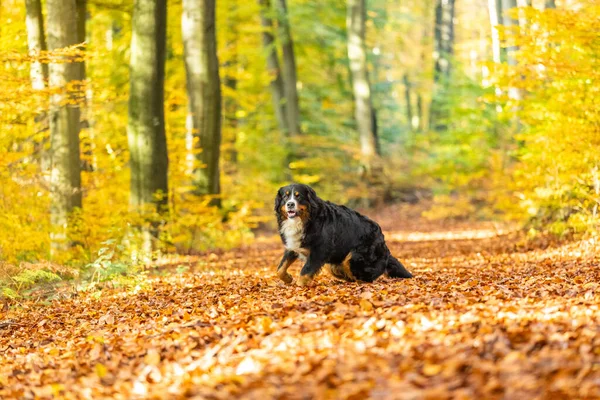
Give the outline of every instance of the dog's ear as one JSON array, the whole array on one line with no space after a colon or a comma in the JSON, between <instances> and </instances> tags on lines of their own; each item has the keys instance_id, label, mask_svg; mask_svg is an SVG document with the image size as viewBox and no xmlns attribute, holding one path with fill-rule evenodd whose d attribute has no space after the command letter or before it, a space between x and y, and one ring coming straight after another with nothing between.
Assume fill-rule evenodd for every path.
<instances>
[{"instance_id":1,"label":"dog's ear","mask_svg":"<svg viewBox=\"0 0 600 400\"><path fill-rule=\"evenodd\" d=\"M276 214L279 214L280 212L281 205L283 194L282 188L280 188L277 193L274 204L274 210Z\"/></svg>"},{"instance_id":2,"label":"dog's ear","mask_svg":"<svg viewBox=\"0 0 600 400\"><path fill-rule=\"evenodd\" d=\"M307 198L310 209L311 216L315 216L319 211L321 207L321 203L322 201L317 195L315 191L310 186L306 186L307 192Z\"/></svg>"}]
</instances>

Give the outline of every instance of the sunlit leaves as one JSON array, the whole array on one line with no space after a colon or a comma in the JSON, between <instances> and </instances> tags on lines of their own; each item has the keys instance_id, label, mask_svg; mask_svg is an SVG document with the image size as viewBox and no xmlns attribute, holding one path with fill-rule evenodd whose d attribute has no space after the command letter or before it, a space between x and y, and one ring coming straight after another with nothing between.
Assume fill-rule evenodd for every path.
<instances>
[{"instance_id":1,"label":"sunlit leaves","mask_svg":"<svg viewBox=\"0 0 600 400\"><path fill-rule=\"evenodd\" d=\"M597 35L590 33L599 31L600 8L594 2L580 1L577 5L566 9L554 9L543 11L527 8L527 22L516 36L504 31L505 36L511 37L520 48L517 55L518 65L502 74L499 83L502 87L512 86L520 88L524 95L523 100L514 105L519 107L519 116L524 123L523 132L515 137L521 144L516 152L520 161L513 173L514 180L510 183L522 205L538 227L560 234L570 231L581 232L597 226L597 211L600 200L600 189L597 171L600 165L597 148L600 144L598 124L600 117L596 100L600 88L599 59Z\"/></svg>"},{"instance_id":2,"label":"sunlit leaves","mask_svg":"<svg viewBox=\"0 0 600 400\"><path fill-rule=\"evenodd\" d=\"M123 397L296 398L298 394L319 398L397 398L398 393L416 398L465 398L598 397L599 371L595 367L600 336L595 327L600 323L598 240L561 244L540 241L543 250L522 241L522 237L485 223L431 223L415 217L423 208L394 207L372 215L385 229L391 249L416 275L410 280L381 279L372 284L338 282L323 272L309 288L284 285L276 276L274 264L282 249L276 237L243 249L182 259L161 268L159 276L147 277L143 288L129 291L105 288L101 293L58 291L59 298L46 306L27 301L0 311L0 396L10 398L30 393L38 396ZM418 233L418 240L401 239Z\"/></svg>"}]
</instances>

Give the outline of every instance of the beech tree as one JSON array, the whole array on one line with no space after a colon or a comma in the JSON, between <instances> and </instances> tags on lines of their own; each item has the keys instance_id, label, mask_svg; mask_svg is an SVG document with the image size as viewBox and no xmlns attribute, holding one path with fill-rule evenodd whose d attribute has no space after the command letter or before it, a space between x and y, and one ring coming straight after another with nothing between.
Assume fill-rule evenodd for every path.
<instances>
[{"instance_id":1,"label":"beech tree","mask_svg":"<svg viewBox=\"0 0 600 400\"><path fill-rule=\"evenodd\" d=\"M286 0L277 0L278 8L279 39L282 49L282 61L283 66L282 73L283 81L289 132L292 136L300 133L300 116L299 99L297 89L297 69L292 36Z\"/></svg>"},{"instance_id":2,"label":"beech tree","mask_svg":"<svg viewBox=\"0 0 600 400\"><path fill-rule=\"evenodd\" d=\"M494 63L502 63L502 51L498 29L501 22L502 12L502 0L488 0L488 10L490 22L491 29L492 47L492 55Z\"/></svg>"},{"instance_id":3,"label":"beech tree","mask_svg":"<svg viewBox=\"0 0 600 400\"><path fill-rule=\"evenodd\" d=\"M270 88L276 120L281 131L287 136L290 131L285 90L273 31L274 27L270 0L258 0L260 8L260 16L262 29L262 40L264 49L266 53L267 69L271 78L270 83Z\"/></svg>"},{"instance_id":4,"label":"beech tree","mask_svg":"<svg viewBox=\"0 0 600 400\"><path fill-rule=\"evenodd\" d=\"M347 7L347 17L346 21L347 29L348 53L355 105L355 117L359 133L361 154L363 166L370 170L373 162L378 154L378 147L376 132L376 123L372 100L372 91L368 73L365 35L366 9L365 0L348 0Z\"/></svg>"},{"instance_id":5,"label":"beech tree","mask_svg":"<svg viewBox=\"0 0 600 400\"><path fill-rule=\"evenodd\" d=\"M218 195L220 191L219 164L221 137L221 92L216 43L215 0L183 0L182 32L187 83L188 105L191 133L195 138L197 162L193 172L193 185L196 193L202 195Z\"/></svg>"},{"instance_id":6,"label":"beech tree","mask_svg":"<svg viewBox=\"0 0 600 400\"><path fill-rule=\"evenodd\" d=\"M433 55L434 63L434 90L430 113L430 128L437 130L444 130L447 126L447 92L451 71L452 58L454 50L454 26L455 0L437 0L435 12L434 39L434 51Z\"/></svg>"},{"instance_id":7,"label":"beech tree","mask_svg":"<svg viewBox=\"0 0 600 400\"><path fill-rule=\"evenodd\" d=\"M26 0L26 17L27 37L29 54L32 56L39 56L40 52L47 50L47 46L44 29L41 0ZM35 60L31 62L30 73L30 77L33 89L40 90L45 88L48 77L48 65Z\"/></svg>"},{"instance_id":8,"label":"beech tree","mask_svg":"<svg viewBox=\"0 0 600 400\"><path fill-rule=\"evenodd\" d=\"M131 48L129 115L127 131L130 156L131 182L130 203L133 209L139 210L148 205L154 205L160 212L168 200L168 185L167 181L168 161L164 116L164 87L166 28L166 0L135 0L133 10Z\"/></svg>"},{"instance_id":9,"label":"beech tree","mask_svg":"<svg viewBox=\"0 0 600 400\"><path fill-rule=\"evenodd\" d=\"M56 89L51 96L49 114L51 137L51 190L52 194L51 219L55 231L51 234L53 250L62 250L68 246L67 235L68 215L76 208L82 206L80 163L79 122L80 114L78 105L70 99L67 87L69 83L78 79L78 64L69 61L69 55L63 55L61 62L49 63L49 88ZM47 4L48 12L48 46L50 51L63 49L78 43L77 31L71 28L77 25L76 0L48 0Z\"/></svg>"},{"instance_id":10,"label":"beech tree","mask_svg":"<svg viewBox=\"0 0 600 400\"><path fill-rule=\"evenodd\" d=\"M517 0L502 0L502 21L505 28L510 29L514 29L519 27L519 20L514 18L509 15L508 11L517 7ZM516 66L517 64L516 52L518 51L518 47L510 42L506 49L506 61L509 66ZM508 91L508 97L514 100L519 100L521 97L521 92L518 88L510 87Z\"/></svg>"}]
</instances>

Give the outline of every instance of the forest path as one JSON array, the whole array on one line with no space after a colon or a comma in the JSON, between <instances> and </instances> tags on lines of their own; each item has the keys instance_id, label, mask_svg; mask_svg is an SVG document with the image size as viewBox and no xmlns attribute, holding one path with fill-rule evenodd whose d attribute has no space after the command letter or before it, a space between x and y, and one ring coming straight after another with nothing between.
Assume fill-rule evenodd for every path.
<instances>
[{"instance_id":1,"label":"forest path","mask_svg":"<svg viewBox=\"0 0 600 400\"><path fill-rule=\"evenodd\" d=\"M262 238L249 247L197 258L187 271L173 269L129 291L108 289L98 293L83 293L47 304L27 303L0 312L0 333L0 398L172 398L225 399L368 398L525 398L600 397L600 274L597 242L591 240L541 247L525 243L518 234L506 232L489 223L443 223L420 220L412 207L390 207L373 216L382 224L391 250L416 276L409 280L380 279L373 284L341 283L322 273L310 287L286 286L276 278L275 267L282 250L274 238Z\"/></svg>"}]
</instances>

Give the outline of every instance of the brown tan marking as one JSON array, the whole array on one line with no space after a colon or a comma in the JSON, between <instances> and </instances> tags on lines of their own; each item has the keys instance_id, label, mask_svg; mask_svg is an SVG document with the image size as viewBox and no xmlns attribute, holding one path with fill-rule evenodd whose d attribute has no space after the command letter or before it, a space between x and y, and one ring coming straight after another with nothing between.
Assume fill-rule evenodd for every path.
<instances>
[{"instance_id":1,"label":"brown tan marking","mask_svg":"<svg viewBox=\"0 0 600 400\"><path fill-rule=\"evenodd\" d=\"M351 282L353 282L357 280L352 273L350 267L350 261L353 254L349 253L340 264L332 264L329 266L329 270L332 276L339 279Z\"/></svg>"},{"instance_id":2,"label":"brown tan marking","mask_svg":"<svg viewBox=\"0 0 600 400\"><path fill-rule=\"evenodd\" d=\"M319 269L318 271L311 275L300 275L297 281L297 284L300 286L306 286L312 282L315 278L321 271L323 269Z\"/></svg>"},{"instance_id":3,"label":"brown tan marking","mask_svg":"<svg viewBox=\"0 0 600 400\"><path fill-rule=\"evenodd\" d=\"M287 212L285 206L286 205L282 205L280 211L281 216L282 214L283 219L288 219Z\"/></svg>"},{"instance_id":4,"label":"brown tan marking","mask_svg":"<svg viewBox=\"0 0 600 400\"><path fill-rule=\"evenodd\" d=\"M314 277L313 275L301 275L298 279L297 283L298 285L303 287L308 285L309 284L313 281Z\"/></svg>"},{"instance_id":5,"label":"brown tan marking","mask_svg":"<svg viewBox=\"0 0 600 400\"><path fill-rule=\"evenodd\" d=\"M310 214L306 205L298 205L298 209L299 213L298 213L303 223L305 223L308 221Z\"/></svg>"},{"instance_id":6,"label":"brown tan marking","mask_svg":"<svg viewBox=\"0 0 600 400\"><path fill-rule=\"evenodd\" d=\"M292 265L295 260L286 259L279 267L277 271L279 278L287 284L291 284L293 281L293 277L287 272L288 268Z\"/></svg>"}]
</instances>

